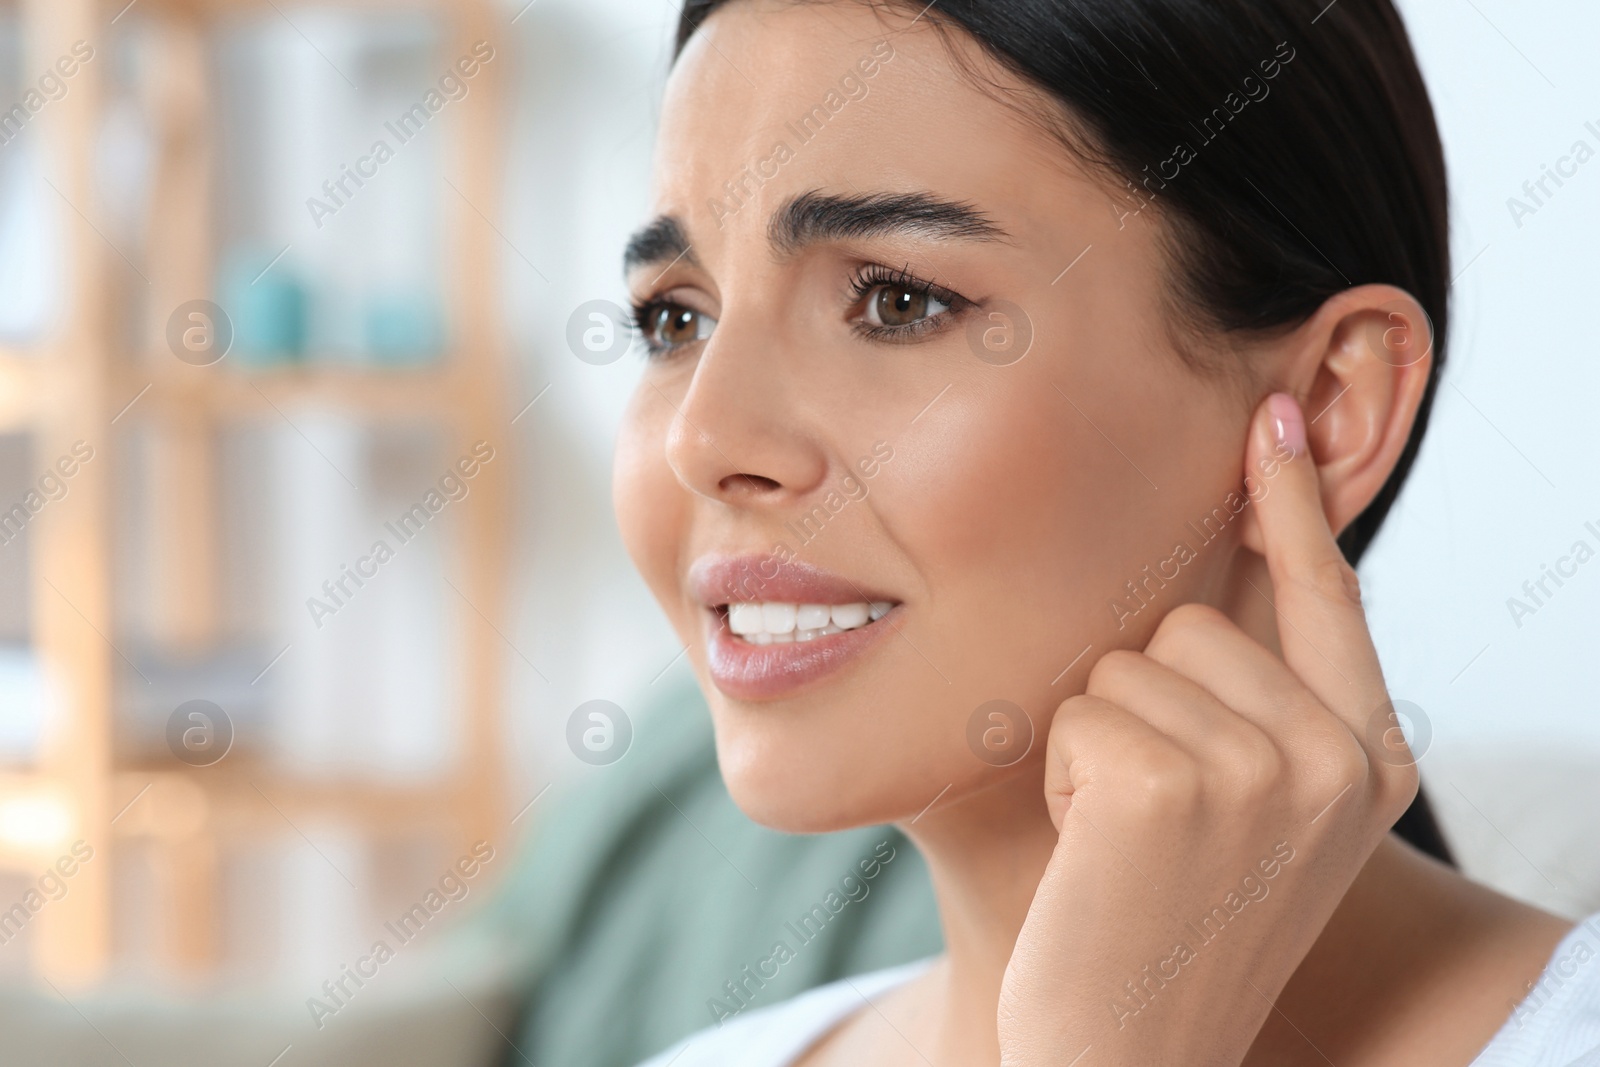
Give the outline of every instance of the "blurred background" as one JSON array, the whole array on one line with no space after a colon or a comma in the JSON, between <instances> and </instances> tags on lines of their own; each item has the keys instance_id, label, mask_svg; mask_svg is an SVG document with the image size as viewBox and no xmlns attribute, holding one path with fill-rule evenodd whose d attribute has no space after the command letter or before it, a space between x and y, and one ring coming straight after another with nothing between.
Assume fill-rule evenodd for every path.
<instances>
[{"instance_id":1,"label":"blurred background","mask_svg":"<svg viewBox=\"0 0 1600 1067\"><path fill-rule=\"evenodd\" d=\"M624 298L618 264L624 235L647 216L651 142L677 6L660 0L454 0L312 4L246 0L29 0L0 6L0 1059L7 1063L492 1063L505 1056L535 980L517 928L472 925L496 899L539 911L515 873L547 816L546 789L603 795L627 768L588 757L569 726L581 704L602 699L627 732L689 674L671 633L623 555L610 512L610 443L640 361L603 334ZM1409 0L1402 5L1432 88L1452 173L1457 281L1448 371L1420 463L1362 574L1385 667L1447 833L1471 874L1574 917L1598 907L1600 562L1568 563L1579 540L1600 552L1600 492L1592 433L1600 384L1592 310L1600 227L1600 12L1579 0ZM309 998L348 1023L328 1037ZM359 964L382 937L396 958Z\"/></svg>"}]
</instances>

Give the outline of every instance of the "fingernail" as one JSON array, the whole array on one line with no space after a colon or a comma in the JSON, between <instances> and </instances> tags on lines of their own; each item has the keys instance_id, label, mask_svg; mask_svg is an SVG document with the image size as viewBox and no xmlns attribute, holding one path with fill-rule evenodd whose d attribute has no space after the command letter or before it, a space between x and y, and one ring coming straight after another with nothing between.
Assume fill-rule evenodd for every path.
<instances>
[{"instance_id":1,"label":"fingernail","mask_svg":"<svg viewBox=\"0 0 1600 1067\"><path fill-rule=\"evenodd\" d=\"M1287 444L1297 456L1306 449L1306 431L1301 408L1295 399L1289 394L1281 392L1275 392L1268 397L1269 412L1272 416L1274 436L1278 444Z\"/></svg>"}]
</instances>

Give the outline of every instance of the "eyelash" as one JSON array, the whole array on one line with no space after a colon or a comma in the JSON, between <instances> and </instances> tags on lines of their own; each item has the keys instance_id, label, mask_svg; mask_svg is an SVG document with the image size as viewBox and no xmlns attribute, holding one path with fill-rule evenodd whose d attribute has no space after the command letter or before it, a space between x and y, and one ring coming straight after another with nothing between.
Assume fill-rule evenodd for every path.
<instances>
[{"instance_id":1,"label":"eyelash","mask_svg":"<svg viewBox=\"0 0 1600 1067\"><path fill-rule=\"evenodd\" d=\"M645 359L653 361L668 358L677 348L684 347L686 343L676 345L652 343L646 331L647 326L662 308L675 308L703 314L675 301L658 298L651 298L644 301L632 301L630 308L629 324L636 335L642 339Z\"/></svg>"},{"instance_id":2,"label":"eyelash","mask_svg":"<svg viewBox=\"0 0 1600 1067\"><path fill-rule=\"evenodd\" d=\"M905 343L945 327L948 321L971 305L971 301L948 289L922 280L909 272L909 268L889 268L876 263L860 266L851 276L848 286L856 302L861 302L877 289L887 287L925 297L930 297L946 305L946 309L910 324L879 326L859 321L852 324L853 332L864 338L892 343ZM684 307L672 301L654 298L631 303L630 326L643 339L646 359L661 359L680 346L653 344L646 334L647 325L663 307Z\"/></svg>"},{"instance_id":3,"label":"eyelash","mask_svg":"<svg viewBox=\"0 0 1600 1067\"><path fill-rule=\"evenodd\" d=\"M894 326L877 326L860 322L853 324L854 331L861 337L895 343L904 343L944 328L950 319L958 315L972 303L949 289L922 280L909 272L908 268L891 269L875 263L860 267L851 278L850 287L857 301L866 299L874 290L885 286L924 297L931 297L948 306L946 310L930 315L911 324Z\"/></svg>"},{"instance_id":4,"label":"eyelash","mask_svg":"<svg viewBox=\"0 0 1600 1067\"><path fill-rule=\"evenodd\" d=\"M669 304L671 302L652 298L645 301L631 301L629 323L634 334L643 339L644 354L647 359L654 359L669 350L665 347L652 344L645 332L647 323L658 309Z\"/></svg>"}]
</instances>

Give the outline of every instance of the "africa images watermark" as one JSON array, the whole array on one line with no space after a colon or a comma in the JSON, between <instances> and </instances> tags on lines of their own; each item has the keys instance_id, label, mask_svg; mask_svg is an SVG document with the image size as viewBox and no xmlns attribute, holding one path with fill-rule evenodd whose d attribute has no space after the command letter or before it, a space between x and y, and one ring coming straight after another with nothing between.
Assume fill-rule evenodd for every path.
<instances>
[{"instance_id":1,"label":"africa images watermark","mask_svg":"<svg viewBox=\"0 0 1600 1067\"><path fill-rule=\"evenodd\" d=\"M1583 934L1573 942L1569 949L1550 961L1537 980L1526 983L1527 996L1519 1002L1514 1000L1508 1001L1511 1014L1519 1030L1569 981L1577 977L1579 969L1596 956L1596 936L1600 934L1600 926L1594 917L1578 925Z\"/></svg>"},{"instance_id":2,"label":"africa images watermark","mask_svg":"<svg viewBox=\"0 0 1600 1067\"><path fill-rule=\"evenodd\" d=\"M385 522L384 527L395 539L398 547L410 543L448 503L464 501L470 492L470 482L495 456L495 449L485 441L480 440L473 445L470 454L464 455L413 505L392 522ZM307 597L306 606L315 628L321 630L325 618L337 614L367 582L378 575L382 566L396 557L397 549L380 537L374 543L368 553L358 558L353 565L343 563L336 577L325 581L322 586L323 597Z\"/></svg>"},{"instance_id":3,"label":"africa images watermark","mask_svg":"<svg viewBox=\"0 0 1600 1067\"><path fill-rule=\"evenodd\" d=\"M1270 883L1296 855L1294 848L1285 840L1274 845L1271 853L1258 861L1254 869L1242 877L1237 888L1230 891L1196 923L1192 921L1186 923L1188 934L1176 941L1169 954L1152 965L1147 963L1136 976L1124 983L1123 991L1108 1004L1120 1030L1132 1018L1151 1006L1160 991L1183 974L1183 968L1197 960L1201 949L1213 943L1250 903L1263 901L1270 893Z\"/></svg>"},{"instance_id":4,"label":"africa images watermark","mask_svg":"<svg viewBox=\"0 0 1600 1067\"><path fill-rule=\"evenodd\" d=\"M1253 74L1245 76L1240 83L1243 95L1238 91L1230 91L1220 104L1200 120L1200 125L1190 124L1198 136L1198 147L1182 140L1175 146L1171 155L1156 165L1156 172L1152 174L1149 164L1143 168L1145 176L1137 186L1132 180L1126 180L1127 192L1120 194L1127 203L1134 205L1131 209L1117 209L1119 230L1125 227L1128 219L1141 213L1159 193L1151 187L1153 181L1161 189L1181 175L1182 169L1197 158L1200 150L1220 136L1229 124L1252 102L1260 103L1269 96L1271 89L1266 83L1277 77L1296 56L1295 50L1285 41L1278 44L1274 57L1259 61L1260 80Z\"/></svg>"},{"instance_id":5,"label":"africa images watermark","mask_svg":"<svg viewBox=\"0 0 1600 1067\"><path fill-rule=\"evenodd\" d=\"M1568 153L1558 158L1553 167L1549 164L1542 164L1540 177L1523 182L1521 189L1527 200L1513 196L1507 198L1507 209L1516 228L1521 230L1527 218L1535 214L1548 203L1565 184L1565 180L1577 177L1580 167L1596 156L1596 149L1586 140L1579 138L1571 146ZM1600 144L1600 127L1592 120L1585 122L1584 130ZM1549 188L1552 182L1555 188Z\"/></svg>"},{"instance_id":6,"label":"africa images watermark","mask_svg":"<svg viewBox=\"0 0 1600 1067\"><path fill-rule=\"evenodd\" d=\"M870 884L896 856L896 849L886 840L876 845L872 856L859 860L856 866L860 876L853 872L844 876L836 889L829 889L822 899L796 920L783 922L784 931L793 939L792 947L788 936L775 940L768 954L752 964L746 964L735 977L724 982L723 991L728 999L708 998L707 1009L718 1026L748 1008L768 982L777 978L783 966L797 957L800 950L817 939L834 919L851 903L863 901L870 892Z\"/></svg>"},{"instance_id":7,"label":"africa images watermark","mask_svg":"<svg viewBox=\"0 0 1600 1067\"><path fill-rule=\"evenodd\" d=\"M1571 546L1568 553L1557 558L1554 567L1541 563L1540 577L1523 582L1521 591L1527 599L1507 597L1506 606L1517 629L1522 628L1524 617L1538 613L1566 582L1562 580L1577 577L1578 568L1596 556L1596 548L1585 538L1579 538ZM1600 544L1600 529L1594 521L1586 521L1583 528ZM1553 581L1555 590L1549 587Z\"/></svg>"},{"instance_id":8,"label":"africa images watermark","mask_svg":"<svg viewBox=\"0 0 1600 1067\"><path fill-rule=\"evenodd\" d=\"M31 119L49 104L64 99L69 89L68 81L79 71L80 67L93 59L96 53L92 45L81 39L72 44L68 52L58 57L52 66L39 76L35 86L28 88L19 102L0 114L0 145L8 144L20 135Z\"/></svg>"},{"instance_id":9,"label":"africa images watermark","mask_svg":"<svg viewBox=\"0 0 1600 1067\"><path fill-rule=\"evenodd\" d=\"M384 128L396 140L393 146L383 136L375 140L367 153L357 158L354 165L341 164L336 176L324 181L322 188L323 197L311 196L306 201L306 207L316 228L321 230L325 218L335 215L346 206L369 180L377 176L380 167L396 157L396 146L404 145L420 134L431 120L451 102L464 100L470 93L469 81L496 56L494 49L487 41L479 40L437 79L437 86L429 88L419 101L394 119L384 123Z\"/></svg>"},{"instance_id":10,"label":"africa images watermark","mask_svg":"<svg viewBox=\"0 0 1600 1067\"><path fill-rule=\"evenodd\" d=\"M450 904L462 902L471 892L471 881L496 857L494 848L484 840L473 843L469 853L460 857L422 897L396 919L384 923L384 929L396 941L392 946L386 938L377 938L368 952L356 959L354 965L342 964L338 975L322 982L322 996L307 997L306 1006L318 1030L323 1029L327 1018L337 1014L350 1004L355 994L380 973L380 968L394 959L399 949L415 940L427 925Z\"/></svg>"},{"instance_id":11,"label":"africa images watermark","mask_svg":"<svg viewBox=\"0 0 1600 1067\"><path fill-rule=\"evenodd\" d=\"M1120 629L1125 628L1128 621L1155 602L1157 593L1180 574L1182 567L1198 558L1199 552L1222 535L1230 523L1252 502L1259 503L1271 491L1267 480L1276 476L1281 462L1286 462L1294 455L1293 448L1279 441L1273 454L1260 459L1257 464L1262 478L1253 482L1249 474L1244 479L1244 496L1235 490L1228 493L1222 504L1215 507L1196 523L1192 520L1185 524L1194 535L1199 547L1193 547L1186 538L1175 544L1171 555L1142 569L1140 578L1125 582L1126 596L1107 601Z\"/></svg>"},{"instance_id":12,"label":"africa images watermark","mask_svg":"<svg viewBox=\"0 0 1600 1067\"><path fill-rule=\"evenodd\" d=\"M35 915L49 903L62 900L69 891L69 881L80 868L94 857L94 850L81 838L36 880L35 884L26 891L20 900L4 911L0 911L0 945L7 944L19 935Z\"/></svg>"},{"instance_id":13,"label":"africa images watermark","mask_svg":"<svg viewBox=\"0 0 1600 1067\"><path fill-rule=\"evenodd\" d=\"M841 113L850 102L864 100L871 90L868 84L895 55L892 43L881 39L839 79L836 88L829 89L821 101L796 120L787 121L783 126L795 139L795 148L783 139L777 140L767 155L746 166L732 179L723 183L723 198L708 199L708 206L720 230L725 219L736 215L761 186L776 177L782 167L796 157L796 149L805 145L821 133L831 119Z\"/></svg>"},{"instance_id":14,"label":"africa images watermark","mask_svg":"<svg viewBox=\"0 0 1600 1067\"><path fill-rule=\"evenodd\" d=\"M69 482L95 455L94 448L81 439L74 442L68 453L63 455L37 479L36 488L30 488L21 499L0 513L0 544L9 545L48 503L60 501L67 496L70 488Z\"/></svg>"}]
</instances>

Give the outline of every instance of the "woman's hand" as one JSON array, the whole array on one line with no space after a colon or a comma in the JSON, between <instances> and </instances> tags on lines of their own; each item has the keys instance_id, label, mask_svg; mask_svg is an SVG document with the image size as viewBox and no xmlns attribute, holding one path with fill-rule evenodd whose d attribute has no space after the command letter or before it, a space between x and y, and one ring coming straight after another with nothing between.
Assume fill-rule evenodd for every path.
<instances>
[{"instance_id":1,"label":"woman's hand","mask_svg":"<svg viewBox=\"0 0 1600 1067\"><path fill-rule=\"evenodd\" d=\"M1287 394L1273 394L1257 410L1245 464L1251 477L1293 448L1254 507L1264 541L1283 657L1281 661L1214 608L1189 603L1169 611L1143 651L1113 650L1094 665L1085 694L1063 702L1054 718L1047 747L1046 800L1060 837L1009 961L998 1006L1002 1062L1009 1067L1208 1067L1240 1064L1280 993L1376 846L1415 795L1418 777L1410 759L1398 758L1392 730L1370 738L1368 726L1390 705L1355 581L1325 518L1300 408Z\"/></svg>"}]
</instances>

